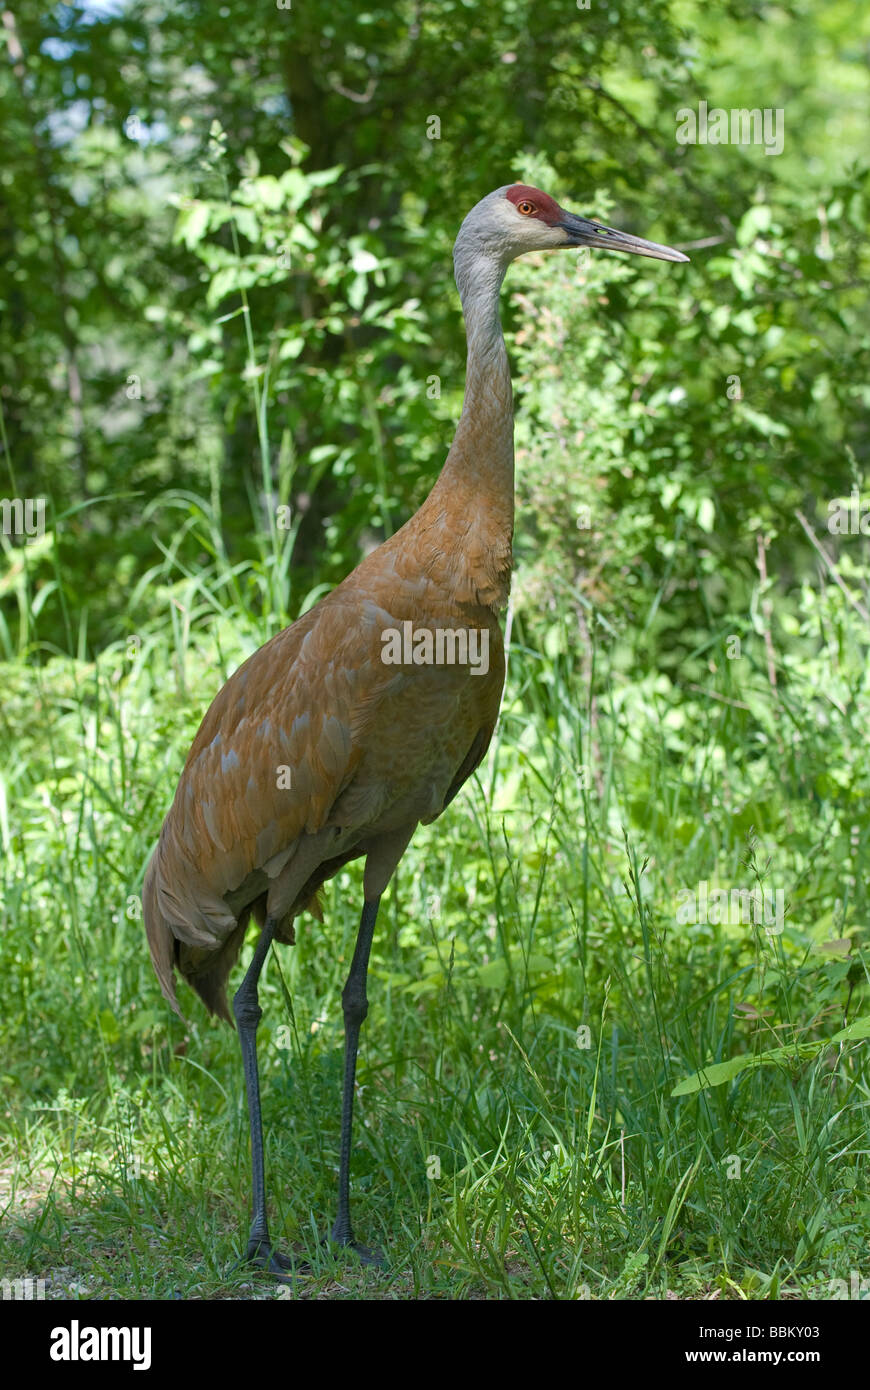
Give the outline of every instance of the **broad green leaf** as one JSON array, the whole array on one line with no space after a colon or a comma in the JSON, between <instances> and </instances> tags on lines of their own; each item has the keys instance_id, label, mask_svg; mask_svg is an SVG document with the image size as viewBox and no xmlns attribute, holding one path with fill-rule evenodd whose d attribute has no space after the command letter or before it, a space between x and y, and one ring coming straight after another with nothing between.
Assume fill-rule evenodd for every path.
<instances>
[{"instance_id":1,"label":"broad green leaf","mask_svg":"<svg viewBox=\"0 0 870 1390\"><path fill-rule=\"evenodd\" d=\"M870 1037L870 1014L856 1020L846 1028L828 1038L814 1042L776 1048L757 1055L739 1057L705 1067L679 1083L670 1093L674 1097L685 1095L724 1084L745 1070L767 1065L787 1064L795 1060L803 1061L810 1060L829 1046Z\"/></svg>"},{"instance_id":2,"label":"broad green leaf","mask_svg":"<svg viewBox=\"0 0 870 1390\"><path fill-rule=\"evenodd\" d=\"M353 253L351 260L351 267L359 274L367 274L377 269L379 265L379 260L370 252L363 248L357 248Z\"/></svg>"},{"instance_id":3,"label":"broad green leaf","mask_svg":"<svg viewBox=\"0 0 870 1390\"><path fill-rule=\"evenodd\" d=\"M183 241L190 251L200 242L208 227L210 212L208 204L200 201L195 201L180 209L173 236L173 242Z\"/></svg>"},{"instance_id":4,"label":"broad green leaf","mask_svg":"<svg viewBox=\"0 0 870 1390\"><path fill-rule=\"evenodd\" d=\"M269 209L276 210L282 206L284 202L285 193L278 179L271 175L259 176L253 183L257 193L262 203Z\"/></svg>"}]
</instances>

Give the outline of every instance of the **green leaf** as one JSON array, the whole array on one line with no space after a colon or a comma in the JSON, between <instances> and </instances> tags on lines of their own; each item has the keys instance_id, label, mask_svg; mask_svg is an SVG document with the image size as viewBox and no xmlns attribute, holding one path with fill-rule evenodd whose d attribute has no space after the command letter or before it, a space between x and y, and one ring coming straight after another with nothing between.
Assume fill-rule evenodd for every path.
<instances>
[{"instance_id":1,"label":"green leaf","mask_svg":"<svg viewBox=\"0 0 870 1390\"><path fill-rule=\"evenodd\" d=\"M502 957L478 967L475 972L477 983L480 987L499 989L504 988L508 978L508 966L506 960ZM555 970L554 962L548 957L533 952L525 963L520 957L512 962L513 972L519 976L538 974L549 974Z\"/></svg>"},{"instance_id":2,"label":"green leaf","mask_svg":"<svg viewBox=\"0 0 870 1390\"><path fill-rule=\"evenodd\" d=\"M378 268L380 263L377 257L367 250L363 248L359 248L354 250L350 263L353 270L360 274L366 274L370 273Z\"/></svg>"},{"instance_id":3,"label":"green leaf","mask_svg":"<svg viewBox=\"0 0 870 1390\"><path fill-rule=\"evenodd\" d=\"M870 1038L870 1014L858 1018L851 1024L831 1037L827 1042L834 1043L862 1040Z\"/></svg>"},{"instance_id":4,"label":"green leaf","mask_svg":"<svg viewBox=\"0 0 870 1390\"><path fill-rule=\"evenodd\" d=\"M706 1067L681 1081L671 1092L672 1097L686 1095L724 1084L745 1070L768 1065L810 1060L829 1046L870 1037L870 1014L856 1020L846 1028L826 1039L810 1043L783 1046L755 1055L746 1055Z\"/></svg>"},{"instance_id":5,"label":"green leaf","mask_svg":"<svg viewBox=\"0 0 870 1390\"><path fill-rule=\"evenodd\" d=\"M194 201L180 210L173 236L173 242L183 241L190 251L200 242L208 227L210 211L208 204L200 201Z\"/></svg>"},{"instance_id":6,"label":"green leaf","mask_svg":"<svg viewBox=\"0 0 870 1390\"><path fill-rule=\"evenodd\" d=\"M740 221L736 236L737 244L744 247L756 238L757 233L769 230L771 223L771 209L765 205L752 205Z\"/></svg>"},{"instance_id":7,"label":"green leaf","mask_svg":"<svg viewBox=\"0 0 870 1390\"><path fill-rule=\"evenodd\" d=\"M250 243L256 243L259 237L259 224L256 216L252 209L248 207L236 206L233 211L236 224L239 231Z\"/></svg>"},{"instance_id":8,"label":"green leaf","mask_svg":"<svg viewBox=\"0 0 870 1390\"><path fill-rule=\"evenodd\" d=\"M112 1044L116 1043L120 1037L120 1029L116 1018L112 1011L105 1009L100 1012L99 1019L100 1029L107 1043Z\"/></svg>"},{"instance_id":9,"label":"green leaf","mask_svg":"<svg viewBox=\"0 0 870 1390\"><path fill-rule=\"evenodd\" d=\"M258 196L263 205L272 210L276 210L284 204L285 193L278 179L271 175L260 176L253 181Z\"/></svg>"},{"instance_id":10,"label":"green leaf","mask_svg":"<svg viewBox=\"0 0 870 1390\"><path fill-rule=\"evenodd\" d=\"M712 533L715 522L715 506L711 497L703 497L699 500L697 512L697 518L699 526L707 533Z\"/></svg>"}]
</instances>

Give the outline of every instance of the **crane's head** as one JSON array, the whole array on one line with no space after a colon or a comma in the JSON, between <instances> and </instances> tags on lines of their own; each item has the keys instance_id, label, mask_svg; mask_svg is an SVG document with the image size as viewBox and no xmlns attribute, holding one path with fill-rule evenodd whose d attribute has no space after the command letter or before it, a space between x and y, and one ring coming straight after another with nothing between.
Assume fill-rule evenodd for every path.
<instances>
[{"instance_id":1,"label":"crane's head","mask_svg":"<svg viewBox=\"0 0 870 1390\"><path fill-rule=\"evenodd\" d=\"M463 239L476 243L476 249L505 266L519 255L529 251L590 246L605 250L624 251L667 261L684 262L690 258L675 249L639 238L564 210L553 198L534 187L522 184L511 184L498 189L483 199L473 208L464 221L457 244Z\"/></svg>"}]
</instances>

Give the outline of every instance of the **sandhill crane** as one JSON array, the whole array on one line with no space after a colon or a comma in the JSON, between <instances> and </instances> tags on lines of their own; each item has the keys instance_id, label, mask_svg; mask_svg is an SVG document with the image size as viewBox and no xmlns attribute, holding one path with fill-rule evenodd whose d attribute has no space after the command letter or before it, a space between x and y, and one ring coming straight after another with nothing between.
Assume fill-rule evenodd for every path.
<instances>
[{"instance_id":1,"label":"sandhill crane","mask_svg":"<svg viewBox=\"0 0 870 1390\"><path fill-rule=\"evenodd\" d=\"M424 504L404 526L364 559L339 586L250 657L229 679L212 702L193 743L143 884L144 916L151 956L164 995L178 1014L174 966L213 1012L230 1022L225 986L252 915L263 929L234 1001L248 1099L253 1179L253 1215L245 1259L281 1276L293 1262L273 1249L268 1229L256 1043L259 974L272 942L294 943L294 919L306 908L322 921L317 895L320 886L351 860L364 856L364 900L358 938L343 994L345 1061L341 1123L338 1209L331 1240L354 1249L365 1263L380 1257L354 1240L349 1209L349 1165L356 1062L360 1027L367 1013L366 978L379 901L417 825L437 819L481 761L493 735L506 670L497 613L506 603L510 583L514 501L513 416L509 367L499 316L500 288L510 261L528 251L591 246L682 263L684 254L571 214L535 187L515 183L488 194L465 217L454 247L455 274L465 318L468 348L466 387L461 417L443 469Z\"/></svg>"}]
</instances>

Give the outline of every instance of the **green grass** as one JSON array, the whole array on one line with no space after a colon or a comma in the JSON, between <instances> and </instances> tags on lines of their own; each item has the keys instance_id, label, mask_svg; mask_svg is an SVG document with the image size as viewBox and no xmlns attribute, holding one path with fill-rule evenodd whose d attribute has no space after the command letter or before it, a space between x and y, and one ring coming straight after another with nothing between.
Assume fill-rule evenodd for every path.
<instances>
[{"instance_id":1,"label":"green grass","mask_svg":"<svg viewBox=\"0 0 870 1390\"><path fill-rule=\"evenodd\" d=\"M189 1030L165 1007L149 964L138 900L142 872L198 721L225 676L266 636L280 558L231 570L212 540L206 508L179 499L212 560L185 576L170 553L130 598L135 632L91 661L35 648L36 620L21 625L28 642L3 663L2 874L2 1277L46 1278L48 1297L610 1298L825 1298L855 1270L866 1278L868 1069L866 1041L810 1048L867 1013L867 708L864 636L836 588L805 594L806 647L769 682L766 653L713 661L683 689L626 663L625 643L582 646L567 604L546 630L514 624L506 706L486 764L438 823L418 832L383 902L374 949L358 1079L351 1193L357 1237L388 1252L388 1269L372 1272L318 1244L334 1217L342 1056L341 997L362 901L359 865L327 886L324 925L302 918L296 947L273 952L264 973L259 1044L273 1237L305 1246L313 1271L294 1291L232 1267L246 1239L249 1199L247 1116L236 1037L181 989ZM784 890L789 909L781 935L737 923L677 923L677 893L700 882ZM716 1087L674 1097L676 1084L705 1065L788 1047L789 1051ZM838 676L825 680L811 641L816 624L837 626Z\"/></svg>"}]
</instances>

